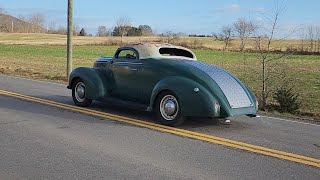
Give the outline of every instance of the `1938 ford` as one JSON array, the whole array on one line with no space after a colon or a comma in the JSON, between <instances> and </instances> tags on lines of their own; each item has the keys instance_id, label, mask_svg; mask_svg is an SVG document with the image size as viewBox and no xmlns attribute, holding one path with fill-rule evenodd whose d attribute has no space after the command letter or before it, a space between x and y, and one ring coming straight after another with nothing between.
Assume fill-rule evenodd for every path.
<instances>
[{"instance_id":1,"label":"1938 ford","mask_svg":"<svg viewBox=\"0 0 320 180\"><path fill-rule=\"evenodd\" d=\"M215 66L207 64L203 62L197 61L196 56L193 52L185 48L168 44L138 43L132 43L123 46L117 49L113 57L102 57L97 59L93 68L81 67L74 70L70 75L68 88L72 90L72 95L74 103L79 106L89 106L93 100L100 101L116 101L142 108L147 111L154 111L157 117L158 122L165 125L174 126L181 124L185 117L208 117L225 118L237 115L242 115L255 116L258 106L255 95L238 79L228 72Z\"/></svg>"}]
</instances>

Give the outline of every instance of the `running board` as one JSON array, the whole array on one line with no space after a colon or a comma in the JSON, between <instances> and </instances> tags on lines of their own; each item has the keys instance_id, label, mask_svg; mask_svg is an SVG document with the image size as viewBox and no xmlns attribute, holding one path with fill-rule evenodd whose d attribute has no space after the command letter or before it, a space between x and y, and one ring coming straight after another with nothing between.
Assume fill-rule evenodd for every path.
<instances>
[{"instance_id":1,"label":"running board","mask_svg":"<svg viewBox=\"0 0 320 180\"><path fill-rule=\"evenodd\" d=\"M109 97L104 98L98 101L102 102L117 106L121 107L125 107L131 109L139 110L143 111L147 111L148 106L140 103L129 101L123 100L108 96Z\"/></svg>"}]
</instances>

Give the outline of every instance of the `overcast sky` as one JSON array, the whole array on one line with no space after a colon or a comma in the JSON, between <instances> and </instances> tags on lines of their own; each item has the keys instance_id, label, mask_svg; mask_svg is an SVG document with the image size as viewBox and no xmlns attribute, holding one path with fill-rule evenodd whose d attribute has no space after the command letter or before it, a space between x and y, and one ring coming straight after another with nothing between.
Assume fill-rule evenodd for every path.
<instances>
[{"instance_id":1,"label":"overcast sky","mask_svg":"<svg viewBox=\"0 0 320 180\"><path fill-rule=\"evenodd\" d=\"M99 25L104 25L110 28L114 26L116 21L119 17L127 17L131 19L133 25L148 24L159 33L167 31L182 32L188 34L196 33L199 34L208 34L219 31L223 25L231 24L241 17L255 21L259 23L263 23L264 14L271 12L275 1L271 0L198 0L109 0L74 0L74 16L75 22L79 27L83 27L90 33L95 34ZM10 14L16 16L22 15L26 16L32 13L37 12L43 13L46 17L47 23L53 21L61 25L66 25L67 4L67 0L0 0L0 8L4 9ZM319 10L320 4L320 0L279 0L280 4L284 4L285 10L280 22L283 29L288 29L307 24L311 24L320 25L320 14Z\"/></svg>"}]
</instances>

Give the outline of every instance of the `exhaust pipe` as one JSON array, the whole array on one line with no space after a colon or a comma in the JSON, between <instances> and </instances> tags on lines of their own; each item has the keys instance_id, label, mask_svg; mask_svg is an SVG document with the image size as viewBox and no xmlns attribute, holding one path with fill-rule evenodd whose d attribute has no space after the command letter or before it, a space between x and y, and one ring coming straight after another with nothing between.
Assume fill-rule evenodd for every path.
<instances>
[{"instance_id":1,"label":"exhaust pipe","mask_svg":"<svg viewBox=\"0 0 320 180\"><path fill-rule=\"evenodd\" d=\"M256 114L249 114L245 115L251 118L254 118L255 117L259 118L260 116Z\"/></svg>"}]
</instances>

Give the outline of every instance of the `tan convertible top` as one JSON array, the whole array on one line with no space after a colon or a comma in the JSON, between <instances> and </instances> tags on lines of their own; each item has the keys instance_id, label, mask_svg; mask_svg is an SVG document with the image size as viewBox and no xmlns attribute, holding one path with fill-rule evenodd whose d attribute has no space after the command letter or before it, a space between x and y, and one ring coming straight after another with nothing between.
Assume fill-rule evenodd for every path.
<instances>
[{"instance_id":1,"label":"tan convertible top","mask_svg":"<svg viewBox=\"0 0 320 180\"><path fill-rule=\"evenodd\" d=\"M138 51L140 59L155 58L163 58L178 59L180 58L192 60L197 60L195 54L190 50L186 48L180 46L176 46L171 44L148 43L142 42L138 42L140 43L131 43L121 46L121 48L133 48ZM165 54L169 54L170 52L170 55L163 55ZM175 52L177 52L177 56Z\"/></svg>"}]
</instances>

